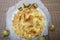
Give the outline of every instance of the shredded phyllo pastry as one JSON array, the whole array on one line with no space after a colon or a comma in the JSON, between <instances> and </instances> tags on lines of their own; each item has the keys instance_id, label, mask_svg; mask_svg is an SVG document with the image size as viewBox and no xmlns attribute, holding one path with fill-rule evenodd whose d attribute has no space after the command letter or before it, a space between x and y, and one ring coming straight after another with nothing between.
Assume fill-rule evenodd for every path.
<instances>
[{"instance_id":1,"label":"shredded phyllo pastry","mask_svg":"<svg viewBox=\"0 0 60 40\"><path fill-rule=\"evenodd\" d=\"M14 31L17 35L18 36L21 38L29 39L39 36L42 32L44 28L45 24L45 20L43 15L42 14L39 10L33 8L29 9L30 8L25 8L21 11L18 11L14 16L14 18L12 22L12 26L14 30Z\"/></svg>"}]
</instances>

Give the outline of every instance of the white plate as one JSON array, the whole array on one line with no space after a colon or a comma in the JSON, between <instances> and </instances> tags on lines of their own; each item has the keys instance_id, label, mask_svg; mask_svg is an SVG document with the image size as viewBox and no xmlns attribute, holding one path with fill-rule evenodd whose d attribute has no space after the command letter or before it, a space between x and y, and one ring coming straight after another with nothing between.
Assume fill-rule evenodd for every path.
<instances>
[{"instance_id":1,"label":"white plate","mask_svg":"<svg viewBox=\"0 0 60 40\"><path fill-rule=\"evenodd\" d=\"M48 27L49 27L51 23L49 22L51 22L51 18L49 13L47 9L43 4L41 1L42 0L22 0L20 1L15 5L9 8L8 12L7 10L6 19L6 27L10 32L10 36L9 34L10 40L25 40L22 38L20 38L17 36L12 28L12 23L13 15L15 14L14 11L15 13L18 9L18 7L23 6L23 3L29 3L27 4L31 3L29 4L37 3L38 4L38 8L42 13L44 16L46 23L45 24L45 28L41 35L39 35L39 36L32 39L33 40L37 40L37 38L41 36L49 34L48 33Z\"/></svg>"}]
</instances>

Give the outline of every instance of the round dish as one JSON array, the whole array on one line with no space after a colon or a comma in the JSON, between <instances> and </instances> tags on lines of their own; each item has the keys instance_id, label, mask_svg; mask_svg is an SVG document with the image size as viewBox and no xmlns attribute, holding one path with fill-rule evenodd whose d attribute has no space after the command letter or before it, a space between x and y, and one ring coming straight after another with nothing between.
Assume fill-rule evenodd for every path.
<instances>
[{"instance_id":1,"label":"round dish","mask_svg":"<svg viewBox=\"0 0 60 40\"><path fill-rule=\"evenodd\" d=\"M48 28L50 24L51 20L50 15L48 11L45 7L40 0L24 0L26 1L23 0L21 1L14 6L13 6L10 8L9 9L7 13L7 17L6 21L7 27L6 27L9 31L10 29L10 35L9 36L11 40L26 40L23 38L21 38L17 36L12 27L12 21L15 14L18 10L17 8L20 6L22 6L23 3L32 3L30 4L37 3L38 5L38 9L42 14L44 16L45 22L45 27L42 33L40 33L42 34L30 40L38 40L36 39L40 37L41 36L49 34L48 33ZM9 18L9 19L8 20L8 18Z\"/></svg>"},{"instance_id":2,"label":"round dish","mask_svg":"<svg viewBox=\"0 0 60 40\"><path fill-rule=\"evenodd\" d=\"M31 39L40 35L41 35L41 34L43 31L45 27L45 19L41 12L37 9L33 8L23 8L23 10L19 11L21 10L17 11L17 12L14 16L12 22L12 27L14 31L17 35L18 36L21 38L30 39Z\"/></svg>"}]
</instances>

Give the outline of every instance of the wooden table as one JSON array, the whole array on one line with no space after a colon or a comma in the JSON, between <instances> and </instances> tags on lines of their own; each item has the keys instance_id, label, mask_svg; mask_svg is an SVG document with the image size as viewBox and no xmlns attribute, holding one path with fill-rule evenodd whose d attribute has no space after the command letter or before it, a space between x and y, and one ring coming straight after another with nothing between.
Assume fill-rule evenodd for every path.
<instances>
[{"instance_id":1,"label":"wooden table","mask_svg":"<svg viewBox=\"0 0 60 40\"><path fill-rule=\"evenodd\" d=\"M54 24L56 29L54 30L56 31L50 31L49 29L49 32L47 36L46 35L46 40L60 40L60 0L41 0L48 9L51 15L52 19L52 23ZM0 0L0 40L9 40L9 38L7 37L3 37L2 32L5 28L6 26L6 13L9 7L14 5L15 4L19 1L21 0Z\"/></svg>"}]
</instances>

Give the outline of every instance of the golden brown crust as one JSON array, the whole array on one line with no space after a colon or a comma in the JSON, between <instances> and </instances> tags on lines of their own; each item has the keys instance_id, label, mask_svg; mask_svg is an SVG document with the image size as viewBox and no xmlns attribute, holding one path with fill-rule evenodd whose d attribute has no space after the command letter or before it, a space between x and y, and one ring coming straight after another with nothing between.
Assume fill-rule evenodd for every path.
<instances>
[{"instance_id":1,"label":"golden brown crust","mask_svg":"<svg viewBox=\"0 0 60 40\"><path fill-rule=\"evenodd\" d=\"M22 11L18 11L17 14L14 15L14 18L12 22L12 26L16 34L20 37L28 39L33 38L42 33L42 32L44 28L44 20L45 22L43 15L42 16L41 12L37 11L39 10L33 9L24 8ZM43 18L43 19L42 20L42 18Z\"/></svg>"}]
</instances>

